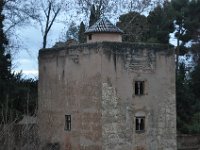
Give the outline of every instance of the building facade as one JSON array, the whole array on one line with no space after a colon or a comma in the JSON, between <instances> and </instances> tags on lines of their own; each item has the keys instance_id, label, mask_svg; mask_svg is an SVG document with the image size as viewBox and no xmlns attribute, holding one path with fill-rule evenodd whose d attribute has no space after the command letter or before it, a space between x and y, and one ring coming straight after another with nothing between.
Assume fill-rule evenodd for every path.
<instances>
[{"instance_id":1,"label":"building facade","mask_svg":"<svg viewBox=\"0 0 200 150\"><path fill-rule=\"evenodd\" d=\"M65 47L39 50L39 103L38 114L39 134L41 145L40 149L46 149L53 148L63 150L176 150L176 112L175 89L175 62L173 50L169 49L168 46L156 44L143 44L116 42L91 42Z\"/></svg>"}]
</instances>

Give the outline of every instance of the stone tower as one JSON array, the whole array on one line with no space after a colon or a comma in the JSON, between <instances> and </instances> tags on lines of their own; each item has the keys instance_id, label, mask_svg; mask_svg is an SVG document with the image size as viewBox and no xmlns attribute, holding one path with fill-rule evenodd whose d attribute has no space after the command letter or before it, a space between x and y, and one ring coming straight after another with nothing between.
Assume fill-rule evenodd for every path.
<instances>
[{"instance_id":1,"label":"stone tower","mask_svg":"<svg viewBox=\"0 0 200 150\"><path fill-rule=\"evenodd\" d=\"M122 42L122 36L121 36L123 32L123 31L119 29L119 28L115 26L105 17L104 17L100 19L85 32L85 33L87 36L87 43L98 42L108 41L113 42Z\"/></svg>"},{"instance_id":2,"label":"stone tower","mask_svg":"<svg viewBox=\"0 0 200 150\"><path fill-rule=\"evenodd\" d=\"M176 150L176 113L175 90L175 70L174 53L167 45L151 44L124 43L119 41L112 42L105 36L106 42L99 42L99 38L94 38L92 42L66 47L43 49L39 51L39 105L38 112L39 134L41 145L41 149L48 149L53 147L60 150ZM101 32L96 35L100 36Z\"/></svg>"}]
</instances>

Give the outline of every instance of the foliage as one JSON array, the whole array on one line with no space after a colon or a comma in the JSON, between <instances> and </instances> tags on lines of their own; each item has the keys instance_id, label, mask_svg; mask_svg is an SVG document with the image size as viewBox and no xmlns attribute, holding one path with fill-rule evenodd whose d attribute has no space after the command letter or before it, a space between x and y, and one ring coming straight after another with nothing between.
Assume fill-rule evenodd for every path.
<instances>
[{"instance_id":1,"label":"foliage","mask_svg":"<svg viewBox=\"0 0 200 150\"><path fill-rule=\"evenodd\" d=\"M5 1L0 1L0 73L1 71L0 78L0 84L2 84L5 80L9 79L10 71L11 62L10 61L10 54L8 53L6 53L5 48L8 43L8 41L6 35L4 34L3 27L4 29L3 23L5 15L4 17L3 12L3 7L5 3L3 2Z\"/></svg>"},{"instance_id":2,"label":"foliage","mask_svg":"<svg viewBox=\"0 0 200 150\"><path fill-rule=\"evenodd\" d=\"M172 12L174 16L175 30L175 36L177 41L176 54L176 70L178 70L179 58L180 55L182 55L186 54L189 50L189 49L187 46L188 43L192 41L195 41L200 38L199 37L200 16L200 2L196 0L190 0L192 1L184 0L172 0L171 3Z\"/></svg>"},{"instance_id":3,"label":"foliage","mask_svg":"<svg viewBox=\"0 0 200 150\"><path fill-rule=\"evenodd\" d=\"M154 7L155 5L156 4L161 3L165 0L78 0L78 3L81 8L82 12L84 12L87 17L89 13L90 15L90 9L88 9L92 7L92 5L95 5L95 7L99 12L100 16L106 16L113 17L113 14L120 14L127 13L127 11L131 12L134 11L140 13L140 14L148 11Z\"/></svg>"},{"instance_id":4,"label":"foliage","mask_svg":"<svg viewBox=\"0 0 200 150\"><path fill-rule=\"evenodd\" d=\"M66 38L67 40L72 39L78 40L78 28L80 28L76 26L75 22L71 22L71 24L70 24L68 29L66 33Z\"/></svg>"},{"instance_id":5,"label":"foliage","mask_svg":"<svg viewBox=\"0 0 200 150\"><path fill-rule=\"evenodd\" d=\"M125 32L125 34L123 34L123 41L132 42L137 42L146 41L147 38L148 26L146 17L143 15L138 14L140 13L134 12L129 12L129 13L121 15L119 18L119 22L117 22L117 26Z\"/></svg>"},{"instance_id":6,"label":"foliage","mask_svg":"<svg viewBox=\"0 0 200 150\"><path fill-rule=\"evenodd\" d=\"M177 123L178 131L182 133L200 133L200 125L198 120L196 119L199 117L200 111L200 98L199 94L200 88L200 75L199 77L200 71L200 66L198 65L196 66L192 72L187 72L187 68L184 63L181 63L179 67L179 71L178 71L176 84L177 104Z\"/></svg>"},{"instance_id":7,"label":"foliage","mask_svg":"<svg viewBox=\"0 0 200 150\"><path fill-rule=\"evenodd\" d=\"M169 34L173 32L174 30L173 22L169 9L169 4L170 3L166 2L162 5L164 6L158 5L158 6L154 8L154 10L150 12L147 18L149 27L149 33L148 42L161 43L168 44L169 42Z\"/></svg>"},{"instance_id":8,"label":"foliage","mask_svg":"<svg viewBox=\"0 0 200 150\"><path fill-rule=\"evenodd\" d=\"M196 64L198 65L194 68L194 70L191 74L191 86L192 90L194 93L196 97L200 98L200 64Z\"/></svg>"},{"instance_id":9,"label":"foliage","mask_svg":"<svg viewBox=\"0 0 200 150\"><path fill-rule=\"evenodd\" d=\"M36 113L37 107L37 81L30 79L23 79L21 73L17 74L12 74L12 77L8 80L7 80L5 85L2 87L3 89L4 95L1 95L0 102L0 111L1 113L0 118L0 122L4 124L10 122L15 121L13 120L19 119L22 115L26 114L27 115L32 115Z\"/></svg>"},{"instance_id":10,"label":"foliage","mask_svg":"<svg viewBox=\"0 0 200 150\"><path fill-rule=\"evenodd\" d=\"M0 1L0 123L6 124L7 123L14 120L23 114L33 114L35 110L36 106L37 98L37 82L32 80L28 80L22 79L21 74L17 74L11 73L11 61L10 54L6 52L6 46L8 43L8 41L3 30L4 25L3 27L4 16L2 13L3 7L5 3L3 2L5 1Z\"/></svg>"},{"instance_id":11,"label":"foliage","mask_svg":"<svg viewBox=\"0 0 200 150\"><path fill-rule=\"evenodd\" d=\"M95 17L99 18L101 16L105 14L105 12L109 12L112 7L110 4L111 1L112 3L112 0L78 0L78 2L82 9L83 10L86 12L87 15L89 9L90 12L90 15L95 15ZM92 11L93 14L91 14Z\"/></svg>"},{"instance_id":12,"label":"foliage","mask_svg":"<svg viewBox=\"0 0 200 150\"><path fill-rule=\"evenodd\" d=\"M3 27L4 15L2 13L3 11L4 1L0 1L0 103L5 105L6 101L7 94L9 90L7 84L9 82L11 75L10 69L11 65L10 58L10 54L5 52L5 47L8 43L8 41L4 32L3 29L4 25Z\"/></svg>"},{"instance_id":13,"label":"foliage","mask_svg":"<svg viewBox=\"0 0 200 150\"><path fill-rule=\"evenodd\" d=\"M178 49L179 47L178 55L181 54L185 54L186 52L185 44L190 40L190 35L188 33L187 27L189 22L190 22L188 17L189 1L187 0L172 0L171 3L172 8L174 16L175 24L176 25L175 36L177 39L177 46L179 46Z\"/></svg>"},{"instance_id":14,"label":"foliage","mask_svg":"<svg viewBox=\"0 0 200 150\"><path fill-rule=\"evenodd\" d=\"M89 23L89 27L93 25L96 21L100 19L100 15L101 16L99 7L96 8L95 5L92 5L91 7L90 14Z\"/></svg>"},{"instance_id":15,"label":"foliage","mask_svg":"<svg viewBox=\"0 0 200 150\"><path fill-rule=\"evenodd\" d=\"M198 113L194 113L192 116L191 122L188 126L187 129L188 127L188 132L192 134L195 134L200 133L200 112L196 112Z\"/></svg>"},{"instance_id":16,"label":"foliage","mask_svg":"<svg viewBox=\"0 0 200 150\"><path fill-rule=\"evenodd\" d=\"M84 33L85 33L85 26L83 22L81 22L78 33L78 39L80 43L85 43L86 41L86 37Z\"/></svg>"},{"instance_id":17,"label":"foliage","mask_svg":"<svg viewBox=\"0 0 200 150\"><path fill-rule=\"evenodd\" d=\"M118 27L122 29L125 33L123 36L123 41L136 42L142 42L161 43L168 44L169 42L169 34L173 32L174 30L172 14L170 14L170 9L169 4L170 3L166 2L162 5L164 6L158 5L152 10L147 17L137 12L130 12L126 14L121 15L117 24Z\"/></svg>"},{"instance_id":18,"label":"foliage","mask_svg":"<svg viewBox=\"0 0 200 150\"><path fill-rule=\"evenodd\" d=\"M190 118L192 114L192 107L194 99L194 93L193 95L191 88L190 90L190 85L186 75L186 68L184 63L181 63L179 67L179 70L177 76L176 82L176 86L177 104L177 115L178 117L177 122L177 126L179 131L185 133L183 132L187 132L186 127L187 122L190 121Z\"/></svg>"},{"instance_id":19,"label":"foliage","mask_svg":"<svg viewBox=\"0 0 200 150\"><path fill-rule=\"evenodd\" d=\"M189 9L189 13L188 11L189 17L189 23L186 25L190 25L187 28L189 33L191 37L193 42L199 42L200 30L199 32L200 20L200 1L198 0L193 0L190 2Z\"/></svg>"},{"instance_id":20,"label":"foliage","mask_svg":"<svg viewBox=\"0 0 200 150\"><path fill-rule=\"evenodd\" d=\"M199 34L200 24L200 1L193 0L189 1L186 1L174 0L173 4L176 10L176 15L177 21L176 23L178 27L176 33L178 33L177 42L178 40L182 41L182 44L180 44L180 54L184 54L182 47L186 46L184 44L188 41L192 41L191 46L188 50L192 53L193 61L193 66L190 72L187 76L189 76L184 80L180 81L178 80L180 75L181 74L178 75L177 80L177 111L179 119L182 122L178 122L178 130L183 133L191 133L195 134L200 133L200 124L199 120L200 108L200 92L199 94L200 88L200 61L199 52L200 45ZM182 12L182 16L177 12L178 11ZM183 35L181 33L184 31ZM182 82L182 85L179 84ZM181 69L180 67L179 70Z\"/></svg>"},{"instance_id":21,"label":"foliage","mask_svg":"<svg viewBox=\"0 0 200 150\"><path fill-rule=\"evenodd\" d=\"M13 103L15 109L19 112L23 114L32 115L36 113L37 107L37 96L38 98L37 91L37 84L38 84L37 80L29 79L23 79L21 76L21 74L16 74L14 78L14 85L16 90L15 91L14 90L12 94L14 98Z\"/></svg>"}]
</instances>

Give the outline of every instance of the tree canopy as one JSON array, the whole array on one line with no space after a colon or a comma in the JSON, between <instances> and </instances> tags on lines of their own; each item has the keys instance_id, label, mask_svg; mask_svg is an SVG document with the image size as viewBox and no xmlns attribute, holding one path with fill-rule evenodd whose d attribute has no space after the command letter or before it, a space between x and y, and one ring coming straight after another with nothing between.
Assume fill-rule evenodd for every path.
<instances>
[{"instance_id":1,"label":"tree canopy","mask_svg":"<svg viewBox=\"0 0 200 150\"><path fill-rule=\"evenodd\" d=\"M4 25L3 26L4 16L2 12L5 4L5 2L4 1L0 1L0 113L0 124L6 124L13 121L18 118L18 119L24 114L34 114L36 109L37 97L37 81L23 79L20 73L16 74L11 72L11 58L10 54L7 50L6 52L6 47L8 43L8 40L5 34L3 29Z\"/></svg>"},{"instance_id":2,"label":"tree canopy","mask_svg":"<svg viewBox=\"0 0 200 150\"><path fill-rule=\"evenodd\" d=\"M81 22L78 33L78 39L80 43L85 43L86 41L86 37L84 33L85 33L85 26L83 22Z\"/></svg>"},{"instance_id":3,"label":"tree canopy","mask_svg":"<svg viewBox=\"0 0 200 150\"><path fill-rule=\"evenodd\" d=\"M149 27L148 28L147 18L143 15L142 15L137 12L129 12L129 13L122 15L119 17L119 21L116 25L126 33L124 34L123 35L123 41L130 42L143 42L147 40L147 34Z\"/></svg>"},{"instance_id":4,"label":"tree canopy","mask_svg":"<svg viewBox=\"0 0 200 150\"><path fill-rule=\"evenodd\" d=\"M169 40L170 38L169 34L173 32L174 30L173 20L171 15L170 12L169 8L169 4L167 1L163 6L159 5L156 7L155 7L153 11L151 11L147 17L147 19L149 27L149 33L148 42L152 42L159 43L169 44Z\"/></svg>"}]
</instances>

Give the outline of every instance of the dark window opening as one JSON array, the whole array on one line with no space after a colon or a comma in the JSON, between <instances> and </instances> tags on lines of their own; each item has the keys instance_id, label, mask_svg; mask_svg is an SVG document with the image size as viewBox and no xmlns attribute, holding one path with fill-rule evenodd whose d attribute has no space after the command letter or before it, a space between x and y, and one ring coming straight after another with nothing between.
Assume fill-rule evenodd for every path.
<instances>
[{"instance_id":1,"label":"dark window opening","mask_svg":"<svg viewBox=\"0 0 200 150\"><path fill-rule=\"evenodd\" d=\"M65 115L65 129L66 131L70 131L71 129L71 115Z\"/></svg>"},{"instance_id":2,"label":"dark window opening","mask_svg":"<svg viewBox=\"0 0 200 150\"><path fill-rule=\"evenodd\" d=\"M138 132L146 130L145 129L145 117L136 117L135 123L136 127L135 125L136 129L135 127L136 131L140 131Z\"/></svg>"},{"instance_id":3,"label":"dark window opening","mask_svg":"<svg viewBox=\"0 0 200 150\"><path fill-rule=\"evenodd\" d=\"M92 40L92 34L89 34L88 36L89 40Z\"/></svg>"},{"instance_id":4,"label":"dark window opening","mask_svg":"<svg viewBox=\"0 0 200 150\"><path fill-rule=\"evenodd\" d=\"M144 81L135 81L135 95L144 95Z\"/></svg>"}]
</instances>

